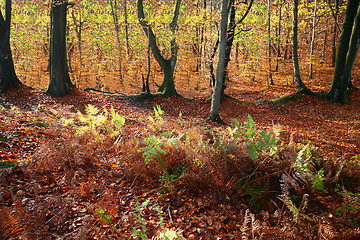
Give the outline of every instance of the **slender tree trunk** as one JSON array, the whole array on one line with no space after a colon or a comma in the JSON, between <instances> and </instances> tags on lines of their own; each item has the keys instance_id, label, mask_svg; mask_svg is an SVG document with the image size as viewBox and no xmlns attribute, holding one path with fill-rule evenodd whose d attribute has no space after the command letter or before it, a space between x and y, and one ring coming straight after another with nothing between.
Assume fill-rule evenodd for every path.
<instances>
[{"instance_id":1,"label":"slender tree trunk","mask_svg":"<svg viewBox=\"0 0 360 240\"><path fill-rule=\"evenodd\" d=\"M327 38L327 31L328 33L327 28L324 32L324 38L322 52L321 57L324 61L325 59L326 50Z\"/></svg>"},{"instance_id":2,"label":"slender tree trunk","mask_svg":"<svg viewBox=\"0 0 360 240\"><path fill-rule=\"evenodd\" d=\"M268 59L269 77L268 84L273 85L274 85L274 83L272 77L271 59L271 9L270 0L267 0L267 12L268 20L267 24L268 38Z\"/></svg>"},{"instance_id":3,"label":"slender tree trunk","mask_svg":"<svg viewBox=\"0 0 360 240\"><path fill-rule=\"evenodd\" d=\"M126 48L126 52L128 58L130 53L129 38L128 21L127 4L127 0L124 0L124 16L125 32Z\"/></svg>"},{"instance_id":4,"label":"slender tree trunk","mask_svg":"<svg viewBox=\"0 0 360 240\"><path fill-rule=\"evenodd\" d=\"M337 30L338 22L337 24L338 19L339 5L339 1L341 0L335 0L336 2L335 8L334 21L335 21L333 29L332 47L332 64L333 68L335 66L336 56L336 50L337 34L338 28Z\"/></svg>"},{"instance_id":5,"label":"slender tree trunk","mask_svg":"<svg viewBox=\"0 0 360 240\"><path fill-rule=\"evenodd\" d=\"M346 9L342 32L340 36L338 49L336 57L335 67L334 72L331 88L327 95L330 100L334 102L347 103L346 93L349 82L350 77L353 64L355 60L359 42L359 25L358 27L359 16L357 16L359 4L360 0L349 0L347 3L347 7ZM354 27L354 20L356 16L356 22Z\"/></svg>"},{"instance_id":6,"label":"slender tree trunk","mask_svg":"<svg viewBox=\"0 0 360 240\"><path fill-rule=\"evenodd\" d=\"M16 74L15 71L12 55L10 45L10 28L11 18L12 4L11 0L6 0L5 5L5 19L0 10L0 84L2 88L0 93L4 93L10 88L14 87L18 87L21 83Z\"/></svg>"},{"instance_id":7,"label":"slender tree trunk","mask_svg":"<svg viewBox=\"0 0 360 240\"><path fill-rule=\"evenodd\" d=\"M314 52L315 34L316 19L317 7L317 0L315 0L314 4L314 10L312 26L312 35L311 39L310 54L310 58L309 75L309 79L313 79L313 58Z\"/></svg>"},{"instance_id":8,"label":"slender tree trunk","mask_svg":"<svg viewBox=\"0 0 360 240\"><path fill-rule=\"evenodd\" d=\"M118 10L119 8L117 0L111 0L110 2L112 13L113 21L116 33L117 43L118 50L119 54L119 60L118 58L119 64L119 74L121 84L123 82L122 69L122 53L120 35L120 30L118 18Z\"/></svg>"},{"instance_id":9,"label":"slender tree trunk","mask_svg":"<svg viewBox=\"0 0 360 240\"><path fill-rule=\"evenodd\" d=\"M230 5L231 3L229 15L229 21L228 25L230 26L229 30L227 32L227 40L225 56L224 71L224 77L223 75L224 80L223 81L222 96L224 95L224 91L226 87L226 82L228 79L228 75L227 71L228 65L231 59L230 58L232 47L235 35L235 27L232 27L236 24L235 21L236 9L234 5L234 1L232 1L230 0Z\"/></svg>"},{"instance_id":10,"label":"slender tree trunk","mask_svg":"<svg viewBox=\"0 0 360 240\"><path fill-rule=\"evenodd\" d=\"M299 65L298 54L298 41L297 37L298 31L298 8L299 0L294 0L293 3L293 40L292 53L293 65L294 77L295 83L299 91L305 93L309 93L310 91L305 85L302 81L301 78Z\"/></svg>"},{"instance_id":11,"label":"slender tree trunk","mask_svg":"<svg viewBox=\"0 0 360 240\"><path fill-rule=\"evenodd\" d=\"M50 82L47 91L47 93L53 96L61 97L70 92L72 86L68 72L66 60L66 22L67 6L69 5L68 1L64 0L60 0L56 1L54 0L51 4L51 25L50 48Z\"/></svg>"},{"instance_id":12,"label":"slender tree trunk","mask_svg":"<svg viewBox=\"0 0 360 240\"><path fill-rule=\"evenodd\" d=\"M279 8L279 17L277 33L277 53L276 66L275 71L278 72L279 70L279 60L281 56L280 46L281 40L280 38L281 34L281 30L282 14L282 5L280 5Z\"/></svg>"},{"instance_id":13,"label":"slender tree trunk","mask_svg":"<svg viewBox=\"0 0 360 240\"><path fill-rule=\"evenodd\" d=\"M229 0L222 0L221 14L220 27L219 53L217 69L216 74L216 79L212 97L211 104L210 119L214 121L221 121L219 113L220 107L221 96L222 92L224 75L225 59L227 41L227 37L228 7Z\"/></svg>"},{"instance_id":14,"label":"slender tree trunk","mask_svg":"<svg viewBox=\"0 0 360 240\"><path fill-rule=\"evenodd\" d=\"M81 77L83 63L82 65L82 24L83 24L81 16L82 12L81 9L81 5L79 2L78 6L79 10L79 21L76 19L74 11L72 11L72 17L75 28L75 30L78 42L79 56L79 62L80 66L78 78L78 85L79 85ZM85 78L86 86L88 85L88 80L86 77L86 80Z\"/></svg>"}]
</instances>

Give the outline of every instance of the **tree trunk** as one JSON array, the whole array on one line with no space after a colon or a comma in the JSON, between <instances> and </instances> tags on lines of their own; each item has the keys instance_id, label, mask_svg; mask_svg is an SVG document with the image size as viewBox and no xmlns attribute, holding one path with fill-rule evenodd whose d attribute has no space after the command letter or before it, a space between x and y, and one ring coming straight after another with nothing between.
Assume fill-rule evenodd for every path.
<instances>
[{"instance_id":1,"label":"tree trunk","mask_svg":"<svg viewBox=\"0 0 360 240\"><path fill-rule=\"evenodd\" d=\"M225 58L227 42L227 38L228 6L229 0L222 0L221 16L220 25L220 30L219 51L218 64L217 66L215 86L214 86L211 104L210 119L217 122L221 121L219 113L220 107L220 103L223 85L224 73L225 62Z\"/></svg>"},{"instance_id":2,"label":"tree trunk","mask_svg":"<svg viewBox=\"0 0 360 240\"><path fill-rule=\"evenodd\" d=\"M124 0L124 16L125 32L126 48L127 59L128 58L129 58L130 51L129 42L129 36L128 25L128 21L127 4L127 0Z\"/></svg>"},{"instance_id":3,"label":"tree trunk","mask_svg":"<svg viewBox=\"0 0 360 240\"><path fill-rule=\"evenodd\" d=\"M339 5L339 1L341 0L335 0L336 2L334 17L334 21L335 21L333 29L332 46L332 64L333 68L335 66L336 56L336 44L337 34L337 30L338 22L337 24L338 19Z\"/></svg>"},{"instance_id":4,"label":"tree trunk","mask_svg":"<svg viewBox=\"0 0 360 240\"><path fill-rule=\"evenodd\" d=\"M228 80L228 76L227 71L228 65L230 61L230 57L233 43L235 35L235 27L232 27L236 24L235 21L236 9L234 5L234 1L231 1L229 21L228 25L231 26L229 30L227 32L227 39L225 57L224 70L223 83L222 92L222 96L224 95L224 91L226 87L226 81Z\"/></svg>"},{"instance_id":5,"label":"tree trunk","mask_svg":"<svg viewBox=\"0 0 360 240\"><path fill-rule=\"evenodd\" d=\"M56 1L52 1L51 6L51 11L50 48L50 80L47 92L49 94L56 97L61 97L70 92L72 85L68 72L66 61L66 22L67 6L70 4L65 0L60 0Z\"/></svg>"},{"instance_id":6,"label":"tree trunk","mask_svg":"<svg viewBox=\"0 0 360 240\"><path fill-rule=\"evenodd\" d=\"M293 3L293 43L292 50L293 68L295 83L297 87L300 92L309 93L310 91L305 85L302 81L301 78L299 66L298 53L298 41L297 37L298 31L298 6L299 0L294 0Z\"/></svg>"},{"instance_id":7,"label":"tree trunk","mask_svg":"<svg viewBox=\"0 0 360 240\"><path fill-rule=\"evenodd\" d=\"M317 0L315 0L314 4L314 10L312 26L312 35L311 39L310 54L310 58L309 75L309 79L313 79L313 57L314 51L315 33L316 20L317 4Z\"/></svg>"},{"instance_id":8,"label":"tree trunk","mask_svg":"<svg viewBox=\"0 0 360 240\"><path fill-rule=\"evenodd\" d=\"M351 82L351 75L356 58L358 52L360 41L360 2L359 5L355 20L354 21L354 26L353 26L349 49L347 55L345 68L344 73L345 84L348 88L353 86Z\"/></svg>"},{"instance_id":9,"label":"tree trunk","mask_svg":"<svg viewBox=\"0 0 360 240\"><path fill-rule=\"evenodd\" d=\"M0 68L0 85L2 86L1 93L7 92L8 88L17 87L21 83L16 74L15 71L12 55L10 45L10 34L11 12L12 8L11 4L11 0L6 0L5 5L5 19L0 11Z\"/></svg>"},{"instance_id":10,"label":"tree trunk","mask_svg":"<svg viewBox=\"0 0 360 240\"><path fill-rule=\"evenodd\" d=\"M282 13L282 5L280 5L279 8L279 14L278 18L279 17L278 25L277 29L278 27L276 34L277 32L276 40L277 38L277 55L275 71L278 72L279 70L279 60L281 56L280 46L281 42L280 35L281 37L281 29Z\"/></svg>"},{"instance_id":11,"label":"tree trunk","mask_svg":"<svg viewBox=\"0 0 360 240\"><path fill-rule=\"evenodd\" d=\"M344 75L347 57L349 50L349 45L352 33L354 22L355 17L358 9L359 4L359 0L348 0L347 5L343 26L342 32L340 36L337 54L336 57L334 73L331 88L327 94L328 99L334 102L347 103L346 95L346 91L348 86L348 82Z\"/></svg>"},{"instance_id":12,"label":"tree trunk","mask_svg":"<svg viewBox=\"0 0 360 240\"><path fill-rule=\"evenodd\" d=\"M171 41L171 56L169 59L165 59L160 52L156 41L156 37L149 23L145 20L145 16L143 6L143 0L138 0L137 2L138 14L138 18L141 25L144 31L148 37L150 46L156 60L159 64L163 72L163 82L157 91L167 97L169 96L178 95L175 88L174 79L174 73L177 59L178 46L174 37ZM177 31L177 22L179 14L180 8L181 0L177 0L173 19L170 25L170 29L173 34Z\"/></svg>"},{"instance_id":13,"label":"tree trunk","mask_svg":"<svg viewBox=\"0 0 360 240\"><path fill-rule=\"evenodd\" d=\"M113 22L116 34L117 44L119 55L119 60L118 58L119 66L119 74L121 84L123 82L122 69L122 53L120 35L120 30L118 16L118 10L119 8L117 0L111 0L110 2L112 13Z\"/></svg>"},{"instance_id":14,"label":"tree trunk","mask_svg":"<svg viewBox=\"0 0 360 240\"><path fill-rule=\"evenodd\" d=\"M269 76L268 85L270 82L270 85L274 85L272 77L271 60L271 15L270 0L268 0L267 3L267 10L268 20L267 24L268 38L268 62L269 72Z\"/></svg>"}]
</instances>

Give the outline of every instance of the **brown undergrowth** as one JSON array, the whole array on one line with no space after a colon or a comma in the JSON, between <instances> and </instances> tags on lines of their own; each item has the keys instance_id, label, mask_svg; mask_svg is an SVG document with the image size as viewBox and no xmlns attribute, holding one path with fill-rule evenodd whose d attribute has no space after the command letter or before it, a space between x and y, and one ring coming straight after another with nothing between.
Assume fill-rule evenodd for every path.
<instances>
[{"instance_id":1,"label":"brown undergrowth","mask_svg":"<svg viewBox=\"0 0 360 240\"><path fill-rule=\"evenodd\" d=\"M145 226L147 238L160 238L161 232L172 230L186 239L357 239L359 235L359 187L358 183L359 159L356 143L351 141L359 131L355 110L356 106L334 106L321 100L304 97L297 102L284 105L234 103L225 99L222 115L227 125L223 126L205 122L209 101L204 99L188 102L180 98L157 99L139 106L121 98L100 96L75 90L69 95L61 99L52 98L38 91L34 92L22 87L2 96L1 100L6 109L1 110L1 166L9 165L1 170L1 206L0 233L3 238L44 239L131 239L134 228L140 230ZM124 124L115 116L115 112L126 118ZM346 130L349 134L342 137L333 135ZM354 103L360 94L355 93L351 97ZM135 216L141 213L143 223L139 222ZM230 118L237 118L239 123L231 122Z\"/></svg>"}]
</instances>

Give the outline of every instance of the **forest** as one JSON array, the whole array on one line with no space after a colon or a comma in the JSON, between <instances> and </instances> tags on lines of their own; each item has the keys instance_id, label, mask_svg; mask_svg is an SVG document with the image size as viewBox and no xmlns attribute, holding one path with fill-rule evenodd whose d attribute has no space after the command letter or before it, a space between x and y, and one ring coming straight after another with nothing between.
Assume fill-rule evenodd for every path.
<instances>
[{"instance_id":1,"label":"forest","mask_svg":"<svg viewBox=\"0 0 360 240\"><path fill-rule=\"evenodd\" d=\"M360 0L342 0L134 0L0 0L0 239L165 239L360 239L360 63L357 56L360 40Z\"/></svg>"}]
</instances>

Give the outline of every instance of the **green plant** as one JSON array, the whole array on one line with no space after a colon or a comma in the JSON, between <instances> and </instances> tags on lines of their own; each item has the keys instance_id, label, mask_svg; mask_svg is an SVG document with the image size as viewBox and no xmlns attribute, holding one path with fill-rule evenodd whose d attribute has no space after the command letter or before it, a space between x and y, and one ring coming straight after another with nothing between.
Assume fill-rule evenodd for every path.
<instances>
[{"instance_id":1,"label":"green plant","mask_svg":"<svg viewBox=\"0 0 360 240\"><path fill-rule=\"evenodd\" d=\"M150 129L152 129L154 131L161 131L163 126L164 122L162 115L164 114L164 112L159 105L158 105L153 108L155 113L155 117L149 116L148 118L150 121L152 123L148 125Z\"/></svg>"},{"instance_id":2,"label":"green plant","mask_svg":"<svg viewBox=\"0 0 360 240\"><path fill-rule=\"evenodd\" d=\"M244 178L239 180L235 183L235 187L238 188L239 188L244 192L244 196L249 196L250 198L249 205L253 206L254 207L259 208L260 206L257 202L257 201L264 191L263 187L261 185L254 181L252 181L252 175L251 175L246 179Z\"/></svg>"},{"instance_id":3,"label":"green plant","mask_svg":"<svg viewBox=\"0 0 360 240\"><path fill-rule=\"evenodd\" d=\"M112 138L116 139L115 143L119 142L121 138L120 139L120 134L122 131L122 127L125 123L125 118L116 113L112 105L110 109L111 119L109 113L105 107L102 112L96 107L90 104L85 107L85 115L78 111L79 120L83 125L77 127L77 134L82 134L88 131L94 134L95 137L100 137L100 134L107 132L103 130L106 130L111 134ZM68 120L64 120L65 125L72 125L74 121Z\"/></svg>"},{"instance_id":4,"label":"green plant","mask_svg":"<svg viewBox=\"0 0 360 240\"><path fill-rule=\"evenodd\" d=\"M327 191L324 186L324 179L323 181L324 175L324 170L322 167L320 170L316 172L314 178L311 183L312 184L311 187L313 190L319 190L325 192Z\"/></svg>"},{"instance_id":5,"label":"green plant","mask_svg":"<svg viewBox=\"0 0 360 240\"><path fill-rule=\"evenodd\" d=\"M2 161L4 162L0 162L0 169L14 168L16 167L16 163L11 161Z\"/></svg>"},{"instance_id":6,"label":"green plant","mask_svg":"<svg viewBox=\"0 0 360 240\"><path fill-rule=\"evenodd\" d=\"M235 130L230 131L236 139L245 138L246 142L246 147L248 155L254 160L257 160L260 152L266 152L270 156L276 156L278 149L277 142L281 139L279 138L280 132L279 128L274 128L271 130L266 131L264 130L260 131L260 132L256 129L254 120L249 114L243 126L241 126L238 120L234 119L232 121L235 125Z\"/></svg>"},{"instance_id":7,"label":"green plant","mask_svg":"<svg viewBox=\"0 0 360 240\"><path fill-rule=\"evenodd\" d=\"M132 234L134 239L138 237L139 237L143 240L148 240L149 238L146 233L147 231L146 222L143 218L143 210L141 209L147 208L149 203L150 203L150 199L147 199L146 201L141 204L140 204L137 199L135 206L135 211L133 215L136 221L138 222L139 226L138 228L133 227L133 231L134 230ZM162 212L158 204L156 203L154 207L154 208L157 212L158 218L159 216L159 221L158 225L159 225L161 229L155 237L154 237L150 239L168 240L183 239L185 238L181 237L181 232L171 229L165 228L164 222L164 218L162 214Z\"/></svg>"},{"instance_id":8,"label":"green plant","mask_svg":"<svg viewBox=\"0 0 360 240\"><path fill-rule=\"evenodd\" d=\"M321 160L321 158L317 158L313 156L312 151L312 147L309 142L308 144L304 145L298 153L295 162L293 166L296 172L300 174L304 179L312 179L311 182L311 188L314 190L319 190L325 192L326 192L326 190L324 184L324 170L322 167L321 169L317 171L314 167L315 164L320 164Z\"/></svg>"},{"instance_id":9,"label":"green plant","mask_svg":"<svg viewBox=\"0 0 360 240\"><path fill-rule=\"evenodd\" d=\"M160 155L164 155L168 152L167 150L162 148L161 143L161 138L158 137L154 135L150 135L150 136L144 139L146 146L139 149L137 150L144 153L142 155L146 163L148 163L153 160L154 160L154 157L159 162L163 170L163 177L165 177L168 181L169 179L169 174L166 166Z\"/></svg>"},{"instance_id":10,"label":"green plant","mask_svg":"<svg viewBox=\"0 0 360 240\"><path fill-rule=\"evenodd\" d=\"M336 191L341 197L342 195L343 201L342 206L339 207L335 210L337 215L341 216L348 221L354 223L358 223L356 222L360 221L359 217L360 209L360 193L354 193L350 191L347 191L343 186L342 188L338 186L337 187Z\"/></svg>"},{"instance_id":11,"label":"green plant","mask_svg":"<svg viewBox=\"0 0 360 240\"><path fill-rule=\"evenodd\" d=\"M105 220L108 224L109 223L111 222L111 216L107 214L105 214L106 212L104 209L100 208L98 209L97 210L97 211L101 219Z\"/></svg>"},{"instance_id":12,"label":"green plant","mask_svg":"<svg viewBox=\"0 0 360 240\"><path fill-rule=\"evenodd\" d=\"M143 240L145 240L149 239L146 233L147 231L146 223L144 219L143 218L143 213L142 208L146 208L150 201L150 199L147 199L147 200L140 205L140 204L137 199L135 206L135 211L133 214L133 215L135 219L138 223L140 225L140 229L133 227L133 231L134 230L132 235L134 236L133 238L139 237Z\"/></svg>"}]
</instances>

